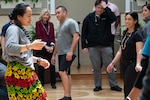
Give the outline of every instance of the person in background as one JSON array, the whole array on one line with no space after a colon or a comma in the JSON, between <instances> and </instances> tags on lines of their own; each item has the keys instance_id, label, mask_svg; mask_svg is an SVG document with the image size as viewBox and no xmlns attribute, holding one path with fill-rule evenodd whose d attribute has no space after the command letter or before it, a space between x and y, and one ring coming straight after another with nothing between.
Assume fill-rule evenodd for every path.
<instances>
[{"instance_id":1,"label":"person in background","mask_svg":"<svg viewBox=\"0 0 150 100\"><path fill-rule=\"evenodd\" d=\"M120 66L120 72L121 72L124 83L124 97L126 98L131 90L133 86L137 76L138 72L142 70L141 63L142 56L141 53L143 45L143 41L142 32L140 28L140 26L138 22L138 16L137 12L130 12L125 14L125 21L126 29L123 33L123 37L121 41L121 45L119 49L111 63L109 64L107 68L107 72L110 73L112 70L115 64L121 59Z\"/></svg>"},{"instance_id":2,"label":"person in background","mask_svg":"<svg viewBox=\"0 0 150 100\"><path fill-rule=\"evenodd\" d=\"M18 100L16 99L23 100L47 100L48 98L46 93L43 88L41 83L36 74L35 71L34 63L36 63L42 66L46 69L48 68L50 64L49 63L46 59L40 58L33 56L33 50L41 50L45 44L46 43L40 40L34 40L32 43L30 42L31 38L30 38L28 33L25 29L24 26L30 26L32 18L32 11L31 7L28 4L20 3L16 5L12 12L12 16L14 20L14 24L10 25L7 30L6 32L5 39L4 57L7 63L7 65L5 75L5 81L6 83L9 100Z\"/></svg>"},{"instance_id":3,"label":"person in background","mask_svg":"<svg viewBox=\"0 0 150 100\"><path fill-rule=\"evenodd\" d=\"M143 54L142 60L141 63L142 67L142 71L139 73L135 82L134 86L130 92L129 96L128 94L128 100L130 98L132 100L137 100L141 92L142 86L143 88L142 82L143 78L145 75L148 67L148 63L149 57L148 56ZM144 22L146 23L144 27L143 26L143 30L144 42L146 40L148 35L150 32L150 4L146 4L144 5L143 5L142 9L142 13L144 18Z\"/></svg>"},{"instance_id":4,"label":"person in background","mask_svg":"<svg viewBox=\"0 0 150 100\"><path fill-rule=\"evenodd\" d=\"M58 52L58 58L59 70L59 74L61 78L64 90L64 97L58 100L72 100L71 93L71 74L70 69L71 65L74 60L76 56L76 47L78 43L79 39L79 28L78 24L74 19L70 18L69 19L67 15L67 11L66 7L62 6L58 6L56 9L56 16L60 23L59 27L58 28L56 33L57 39L53 55L51 60L52 64L55 64L55 57Z\"/></svg>"},{"instance_id":5,"label":"person in background","mask_svg":"<svg viewBox=\"0 0 150 100\"><path fill-rule=\"evenodd\" d=\"M0 99L3 100L9 100L8 97L6 86L4 78L5 73L6 69L6 66L4 64L0 63Z\"/></svg>"},{"instance_id":6,"label":"person in background","mask_svg":"<svg viewBox=\"0 0 150 100\"><path fill-rule=\"evenodd\" d=\"M102 0L105 1L107 5L115 15L117 17L116 21L111 24L111 32L113 37L113 41L114 41L117 29L117 28L120 23L120 13L118 8L117 5L113 4L115 3L110 2L107 0ZM115 54L114 55L114 51L115 47L114 49L114 43L112 44L113 54L113 58ZM114 66L114 71L117 72L117 70ZM93 7L93 11L95 11L95 7Z\"/></svg>"},{"instance_id":7,"label":"person in background","mask_svg":"<svg viewBox=\"0 0 150 100\"><path fill-rule=\"evenodd\" d=\"M138 100L146 100L150 100L150 86L149 88L150 82L150 59L149 59L147 65L148 67L147 68L146 75L144 77L142 83L143 81L143 87L140 95ZM149 58L150 56L150 51L149 53L150 49L150 32L149 32L145 43L143 49L142 54L148 57ZM136 100L138 99L126 99L129 100Z\"/></svg>"},{"instance_id":8,"label":"person in background","mask_svg":"<svg viewBox=\"0 0 150 100\"><path fill-rule=\"evenodd\" d=\"M7 65L7 64L4 59L4 50L5 40L5 36L7 29L10 25L14 23L13 17L11 15L13 14L9 13L8 16L10 21L2 27L1 38L1 42L2 54L1 59L3 64L6 65Z\"/></svg>"},{"instance_id":9,"label":"person in background","mask_svg":"<svg viewBox=\"0 0 150 100\"><path fill-rule=\"evenodd\" d=\"M51 62L51 58L53 53L55 43L54 30L54 26L52 22L50 22L50 17L51 17L50 13L48 9L43 9L40 15L39 19L40 20L36 22L36 37L37 39L41 39L42 41L46 42L46 45L41 49L43 50L37 51L36 52L36 56L41 57L46 59L50 62ZM55 89L56 89L56 77L55 66L51 64L50 65L50 83L52 88ZM38 67L38 73L39 79L40 79L43 86L44 86L44 71L45 71L43 67Z\"/></svg>"},{"instance_id":10,"label":"person in background","mask_svg":"<svg viewBox=\"0 0 150 100\"><path fill-rule=\"evenodd\" d=\"M82 44L82 52L85 53L89 52L90 57L93 69L94 69L94 80L95 88L92 90L95 92L102 90L102 76L101 67L102 63L106 68L113 58L112 48L113 40L113 36L111 33L111 25L115 20L116 22L116 17L109 7L107 7L106 2L105 2L102 0L96 0L95 3L95 10L96 11L92 12L85 17L83 22L81 38ZM114 70L113 72L109 73L106 73L109 81L110 89L116 91L123 91L121 90L123 89L118 86Z\"/></svg>"}]
</instances>

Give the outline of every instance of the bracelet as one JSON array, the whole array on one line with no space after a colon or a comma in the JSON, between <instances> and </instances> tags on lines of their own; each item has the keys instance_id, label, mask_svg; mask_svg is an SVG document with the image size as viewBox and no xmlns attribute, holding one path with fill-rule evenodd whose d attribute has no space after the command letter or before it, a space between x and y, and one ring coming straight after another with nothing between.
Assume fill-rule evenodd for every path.
<instances>
[{"instance_id":1,"label":"bracelet","mask_svg":"<svg viewBox=\"0 0 150 100\"><path fill-rule=\"evenodd\" d=\"M126 100L131 100L131 98L130 97L126 97Z\"/></svg>"},{"instance_id":2,"label":"bracelet","mask_svg":"<svg viewBox=\"0 0 150 100\"><path fill-rule=\"evenodd\" d=\"M38 57L37 60L37 64L40 65L40 63L41 57Z\"/></svg>"},{"instance_id":3,"label":"bracelet","mask_svg":"<svg viewBox=\"0 0 150 100\"><path fill-rule=\"evenodd\" d=\"M27 44L26 45L26 49L29 50L30 50Z\"/></svg>"},{"instance_id":4,"label":"bracelet","mask_svg":"<svg viewBox=\"0 0 150 100\"><path fill-rule=\"evenodd\" d=\"M137 64L135 65L137 66L141 66L141 64L139 63Z\"/></svg>"}]
</instances>

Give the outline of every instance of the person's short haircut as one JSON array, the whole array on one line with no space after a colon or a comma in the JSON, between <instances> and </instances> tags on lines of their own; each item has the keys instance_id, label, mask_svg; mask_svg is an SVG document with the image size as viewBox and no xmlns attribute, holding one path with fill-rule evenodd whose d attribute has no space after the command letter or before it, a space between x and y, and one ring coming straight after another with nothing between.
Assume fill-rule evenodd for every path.
<instances>
[{"instance_id":1,"label":"person's short haircut","mask_svg":"<svg viewBox=\"0 0 150 100\"><path fill-rule=\"evenodd\" d=\"M99 5L102 1L103 0L96 0L95 2L95 6Z\"/></svg>"},{"instance_id":2,"label":"person's short haircut","mask_svg":"<svg viewBox=\"0 0 150 100\"><path fill-rule=\"evenodd\" d=\"M61 8L62 10L67 12L67 11L66 7L62 6L59 6L55 8L57 9Z\"/></svg>"}]
</instances>

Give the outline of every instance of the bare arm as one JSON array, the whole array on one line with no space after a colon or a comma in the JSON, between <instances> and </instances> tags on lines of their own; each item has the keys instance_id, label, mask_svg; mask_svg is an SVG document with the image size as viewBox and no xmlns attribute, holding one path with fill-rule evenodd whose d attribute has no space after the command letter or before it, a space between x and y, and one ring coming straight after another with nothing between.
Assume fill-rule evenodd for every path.
<instances>
[{"instance_id":1,"label":"bare arm","mask_svg":"<svg viewBox=\"0 0 150 100\"><path fill-rule=\"evenodd\" d=\"M51 60L51 62L54 66L55 64L55 57L57 53L58 47L57 46L57 42L54 48L54 50Z\"/></svg>"},{"instance_id":2,"label":"bare arm","mask_svg":"<svg viewBox=\"0 0 150 100\"><path fill-rule=\"evenodd\" d=\"M73 39L71 47L69 51L72 52L73 52L73 51L75 48L79 40L79 33L74 33L73 35Z\"/></svg>"},{"instance_id":3,"label":"bare arm","mask_svg":"<svg viewBox=\"0 0 150 100\"><path fill-rule=\"evenodd\" d=\"M41 41L41 39L36 39L38 40L34 40L31 44L27 44L23 45L22 46L20 50L20 52L25 52L25 51L33 49L34 50L40 50L44 47L45 43L46 42Z\"/></svg>"},{"instance_id":4,"label":"bare arm","mask_svg":"<svg viewBox=\"0 0 150 100\"><path fill-rule=\"evenodd\" d=\"M137 56L136 61L136 65L135 69L137 72L142 70L141 64L142 54L141 54L143 46L143 42L136 42L136 52Z\"/></svg>"},{"instance_id":5,"label":"bare arm","mask_svg":"<svg viewBox=\"0 0 150 100\"><path fill-rule=\"evenodd\" d=\"M107 68L107 72L110 72L108 73L112 72L112 70L115 64L120 60L122 53L121 47L120 47L117 53L111 63L109 64Z\"/></svg>"},{"instance_id":6,"label":"bare arm","mask_svg":"<svg viewBox=\"0 0 150 100\"><path fill-rule=\"evenodd\" d=\"M72 58L73 52L79 40L79 33L74 33L73 36L72 44L67 54L66 58L68 61L72 60Z\"/></svg>"}]
</instances>

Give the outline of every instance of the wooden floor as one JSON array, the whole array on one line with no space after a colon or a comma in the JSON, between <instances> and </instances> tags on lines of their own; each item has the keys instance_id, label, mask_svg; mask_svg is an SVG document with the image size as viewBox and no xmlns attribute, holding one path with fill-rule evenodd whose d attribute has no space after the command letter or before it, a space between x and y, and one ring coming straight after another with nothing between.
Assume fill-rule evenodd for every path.
<instances>
[{"instance_id":1,"label":"wooden floor","mask_svg":"<svg viewBox=\"0 0 150 100\"><path fill-rule=\"evenodd\" d=\"M93 75L90 67L86 68L88 67L82 67L79 69L75 68L77 67L72 67L72 99L75 100L124 100L123 97L124 97L123 94L123 90L122 92L118 92L110 90L110 88L107 80L105 76L105 73L103 73L102 86L103 90L98 92L93 92L94 85L93 80ZM63 89L62 84L61 82L57 82L57 89L52 89L50 86L50 84L45 84L45 86L44 87L48 95L49 100L57 100L63 97ZM118 85L122 87L123 89L123 84L122 79L120 79L119 75L117 75Z\"/></svg>"}]
</instances>

